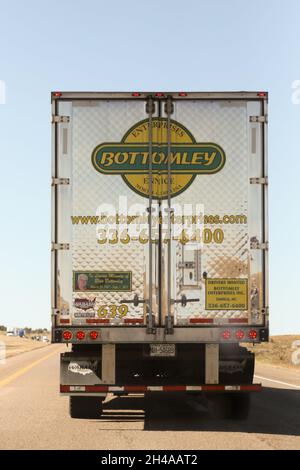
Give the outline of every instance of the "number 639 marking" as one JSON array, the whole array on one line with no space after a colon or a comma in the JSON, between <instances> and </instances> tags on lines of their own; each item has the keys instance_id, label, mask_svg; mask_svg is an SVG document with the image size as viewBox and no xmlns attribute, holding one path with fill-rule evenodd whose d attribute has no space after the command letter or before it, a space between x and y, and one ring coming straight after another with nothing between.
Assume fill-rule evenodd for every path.
<instances>
[{"instance_id":1,"label":"number 639 marking","mask_svg":"<svg viewBox=\"0 0 300 470\"><path fill-rule=\"evenodd\" d=\"M118 306L113 304L108 306L104 305L99 307L97 311L97 314L99 318L112 318L119 317L121 318L126 316L128 312L128 306L124 304L118 305Z\"/></svg>"}]
</instances>

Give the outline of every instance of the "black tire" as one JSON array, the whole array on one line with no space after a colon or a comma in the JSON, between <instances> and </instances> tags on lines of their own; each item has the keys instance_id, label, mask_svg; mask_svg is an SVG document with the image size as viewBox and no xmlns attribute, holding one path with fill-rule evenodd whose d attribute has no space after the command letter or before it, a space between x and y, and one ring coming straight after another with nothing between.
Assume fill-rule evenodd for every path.
<instances>
[{"instance_id":1,"label":"black tire","mask_svg":"<svg viewBox=\"0 0 300 470\"><path fill-rule=\"evenodd\" d=\"M228 394L217 394L208 397L209 408L217 419L227 419L231 418L232 414L232 405L231 396Z\"/></svg>"},{"instance_id":2,"label":"black tire","mask_svg":"<svg viewBox=\"0 0 300 470\"><path fill-rule=\"evenodd\" d=\"M243 420L247 419L249 414L251 402L250 398L250 394L246 393L242 393L240 394L232 395L231 400L232 398L232 418L235 419L239 420Z\"/></svg>"},{"instance_id":3,"label":"black tire","mask_svg":"<svg viewBox=\"0 0 300 470\"><path fill-rule=\"evenodd\" d=\"M229 393L225 394L218 394L208 397L208 407L215 417L219 419L223 419L246 420L249 414L251 401L250 400L250 394L246 393L234 394L236 393Z\"/></svg>"},{"instance_id":4,"label":"black tire","mask_svg":"<svg viewBox=\"0 0 300 470\"><path fill-rule=\"evenodd\" d=\"M96 419L101 417L102 411L102 401L100 397L96 397L70 396L69 406L70 414L71 418L84 419Z\"/></svg>"}]
</instances>

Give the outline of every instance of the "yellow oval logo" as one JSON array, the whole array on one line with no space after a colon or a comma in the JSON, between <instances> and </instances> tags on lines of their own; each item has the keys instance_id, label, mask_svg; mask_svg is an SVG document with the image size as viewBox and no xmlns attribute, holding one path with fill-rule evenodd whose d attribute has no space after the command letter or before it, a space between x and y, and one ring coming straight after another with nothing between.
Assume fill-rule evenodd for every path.
<instances>
[{"instance_id":1,"label":"yellow oval logo","mask_svg":"<svg viewBox=\"0 0 300 470\"><path fill-rule=\"evenodd\" d=\"M120 143L102 143L95 148L92 154L92 163L98 172L108 175L121 175L126 184L133 190L143 197L149 197L149 169L150 157L152 164L152 194L154 199L163 199L167 197L168 191L168 158L170 158L171 174L171 196L173 197L179 194L187 188L198 174L212 174L221 170L225 163L225 152L217 143L197 143L192 134L181 124L171 119L171 152L168 156L167 133L167 120L163 118L152 118L152 151L150 156L149 149L149 120L147 119L136 124L126 133Z\"/></svg>"}]
</instances>

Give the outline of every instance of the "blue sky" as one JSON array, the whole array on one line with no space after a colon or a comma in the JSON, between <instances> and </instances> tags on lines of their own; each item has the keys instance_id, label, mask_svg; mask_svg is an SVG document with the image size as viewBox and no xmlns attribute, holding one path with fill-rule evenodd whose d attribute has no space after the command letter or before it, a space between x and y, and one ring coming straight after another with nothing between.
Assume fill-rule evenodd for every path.
<instances>
[{"instance_id":1,"label":"blue sky","mask_svg":"<svg viewBox=\"0 0 300 470\"><path fill-rule=\"evenodd\" d=\"M300 333L300 292L299 207L300 203L299 176L300 169L299 146L300 106L291 102L292 82L300 78L300 48L299 29L300 3L296 0L212 0L160 1L80 0L8 1L0 0L0 79L6 82L6 104L0 105L1 209L1 230L0 234L1 260L0 283L1 287L0 324L42 326L49 326L50 310L50 267L49 257L50 233L50 90L191 90L195 91L266 90L270 91L269 161L270 187L270 309L272 333Z\"/></svg>"}]
</instances>

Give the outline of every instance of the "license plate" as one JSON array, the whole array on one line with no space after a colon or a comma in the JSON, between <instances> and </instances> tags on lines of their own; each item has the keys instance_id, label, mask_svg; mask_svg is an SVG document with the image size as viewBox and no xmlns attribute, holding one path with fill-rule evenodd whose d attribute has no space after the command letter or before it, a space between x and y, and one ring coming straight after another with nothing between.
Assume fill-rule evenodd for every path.
<instances>
[{"instance_id":1,"label":"license plate","mask_svg":"<svg viewBox=\"0 0 300 470\"><path fill-rule=\"evenodd\" d=\"M150 356L153 357L174 357L176 352L175 344L150 344Z\"/></svg>"}]
</instances>

